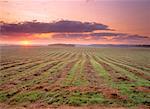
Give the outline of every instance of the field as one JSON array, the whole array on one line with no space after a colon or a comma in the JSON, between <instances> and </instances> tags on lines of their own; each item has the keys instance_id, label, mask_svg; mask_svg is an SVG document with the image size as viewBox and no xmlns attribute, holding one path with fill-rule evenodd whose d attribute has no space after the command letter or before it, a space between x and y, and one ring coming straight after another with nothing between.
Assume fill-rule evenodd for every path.
<instances>
[{"instance_id":1,"label":"field","mask_svg":"<svg viewBox=\"0 0 150 109\"><path fill-rule=\"evenodd\" d=\"M46 108L44 107L55 108L60 107L65 109L69 106L73 108L77 107L80 108L84 107L85 108L92 106L96 108L110 108L108 107L115 108L119 107L126 108L150 108L150 48L117 48L105 47L101 48L83 47L50 47L46 46L40 47L24 46L16 47L11 47L1 47L0 54L1 55L0 62L0 108L6 109L8 108L12 109L17 107L28 108Z\"/></svg>"}]
</instances>

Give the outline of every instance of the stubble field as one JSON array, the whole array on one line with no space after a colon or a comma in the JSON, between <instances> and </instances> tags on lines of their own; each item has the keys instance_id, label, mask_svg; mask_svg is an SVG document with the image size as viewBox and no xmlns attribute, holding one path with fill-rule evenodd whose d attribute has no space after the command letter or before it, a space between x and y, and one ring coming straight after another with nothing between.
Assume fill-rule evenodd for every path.
<instances>
[{"instance_id":1,"label":"stubble field","mask_svg":"<svg viewBox=\"0 0 150 109\"><path fill-rule=\"evenodd\" d=\"M94 108L106 107L110 107L141 108L150 108L150 48L110 48L102 47L104 48L80 47L41 47L23 46L17 47L13 47L1 47L0 54L1 55L0 62L0 108L14 108L18 107L29 108L45 108L43 107L55 108L71 106L75 107L78 106L82 107L87 108L91 106L97 106Z\"/></svg>"}]
</instances>

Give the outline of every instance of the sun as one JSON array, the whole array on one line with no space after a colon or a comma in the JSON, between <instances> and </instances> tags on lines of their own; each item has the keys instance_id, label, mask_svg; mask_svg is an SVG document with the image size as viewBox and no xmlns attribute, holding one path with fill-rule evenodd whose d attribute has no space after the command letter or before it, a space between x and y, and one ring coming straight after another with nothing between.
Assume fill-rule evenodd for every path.
<instances>
[{"instance_id":1,"label":"sun","mask_svg":"<svg viewBox=\"0 0 150 109\"><path fill-rule=\"evenodd\" d=\"M31 45L31 42L26 40L22 41L19 43L22 45Z\"/></svg>"}]
</instances>

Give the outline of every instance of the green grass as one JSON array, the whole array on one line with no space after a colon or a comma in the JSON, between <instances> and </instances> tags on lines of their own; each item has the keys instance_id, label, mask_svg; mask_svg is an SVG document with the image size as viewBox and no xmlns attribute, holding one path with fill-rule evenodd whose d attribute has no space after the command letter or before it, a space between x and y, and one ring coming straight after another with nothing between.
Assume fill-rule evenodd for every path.
<instances>
[{"instance_id":1,"label":"green grass","mask_svg":"<svg viewBox=\"0 0 150 109\"><path fill-rule=\"evenodd\" d=\"M0 91L0 102L7 102L5 101L10 100L8 99L14 96L14 95L18 93L19 92L15 89L12 89L8 91Z\"/></svg>"},{"instance_id":2,"label":"green grass","mask_svg":"<svg viewBox=\"0 0 150 109\"><path fill-rule=\"evenodd\" d=\"M73 81L72 85L77 86L84 86L88 84L87 80L86 79L84 74L84 70L85 60L82 60L79 67L77 72L79 73L75 76L77 76L75 80L76 81Z\"/></svg>"},{"instance_id":3,"label":"green grass","mask_svg":"<svg viewBox=\"0 0 150 109\"><path fill-rule=\"evenodd\" d=\"M98 104L102 103L102 104L108 101L108 100L103 97L104 96L99 93L93 92L82 93L78 91L71 92L67 91L62 91L60 92L51 92L47 93L43 100L47 102L49 104L61 105L62 104L67 104L75 106L87 105L94 104Z\"/></svg>"},{"instance_id":4,"label":"green grass","mask_svg":"<svg viewBox=\"0 0 150 109\"><path fill-rule=\"evenodd\" d=\"M7 95L8 94L4 92L0 92L0 102L4 102L8 99Z\"/></svg>"},{"instance_id":5,"label":"green grass","mask_svg":"<svg viewBox=\"0 0 150 109\"><path fill-rule=\"evenodd\" d=\"M76 62L69 72L68 73L67 77L63 84L66 85L72 85L73 80L75 77L77 71L81 62L81 59L80 61Z\"/></svg>"},{"instance_id":6,"label":"green grass","mask_svg":"<svg viewBox=\"0 0 150 109\"><path fill-rule=\"evenodd\" d=\"M41 99L39 98L43 96L41 95L45 94L39 91L29 91L31 92L26 92L20 93L11 98L9 102L12 104L24 103L29 102L31 103L37 101L39 99Z\"/></svg>"},{"instance_id":7,"label":"green grass","mask_svg":"<svg viewBox=\"0 0 150 109\"><path fill-rule=\"evenodd\" d=\"M91 63L94 68L96 72L98 72L99 75L105 79L109 80L107 79L109 79L109 75L107 71L97 62L93 59L91 59Z\"/></svg>"},{"instance_id":8,"label":"green grass","mask_svg":"<svg viewBox=\"0 0 150 109\"><path fill-rule=\"evenodd\" d=\"M79 92L73 92L72 94L68 99L68 104L73 105L74 105L78 106L83 105L98 104L106 102L106 100L101 94L92 92L83 93Z\"/></svg>"},{"instance_id":9,"label":"green grass","mask_svg":"<svg viewBox=\"0 0 150 109\"><path fill-rule=\"evenodd\" d=\"M128 101L126 105L129 106L135 106L139 104L141 104L148 105L150 102L150 97L148 93L136 91L134 90L132 90L132 86L134 86L134 84L127 84L121 83L123 84L118 84L117 86L121 92L123 96L124 95L128 96Z\"/></svg>"}]
</instances>

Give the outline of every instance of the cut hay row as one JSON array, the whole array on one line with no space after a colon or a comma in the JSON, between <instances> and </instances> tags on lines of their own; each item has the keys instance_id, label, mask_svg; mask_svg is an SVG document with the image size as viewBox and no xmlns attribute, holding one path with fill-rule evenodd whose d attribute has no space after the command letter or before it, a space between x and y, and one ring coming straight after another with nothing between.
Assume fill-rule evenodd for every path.
<instances>
[{"instance_id":1,"label":"cut hay row","mask_svg":"<svg viewBox=\"0 0 150 109\"><path fill-rule=\"evenodd\" d=\"M117 62L109 58L109 59L106 58L104 59L109 61L109 62L114 64L120 67L125 69L130 72L133 73L138 76L145 79L148 79L149 75L150 76L149 72L145 71L142 70L131 66L128 66L128 65ZM150 78L149 77L149 79L150 79Z\"/></svg>"},{"instance_id":2,"label":"cut hay row","mask_svg":"<svg viewBox=\"0 0 150 109\"><path fill-rule=\"evenodd\" d=\"M148 67L144 66L142 66L131 64L131 62L129 61L125 61L120 59L116 59L111 57L108 57L104 56L105 58L110 60L119 64L126 65L127 66L135 69L143 72L149 72L150 71Z\"/></svg>"}]
</instances>

